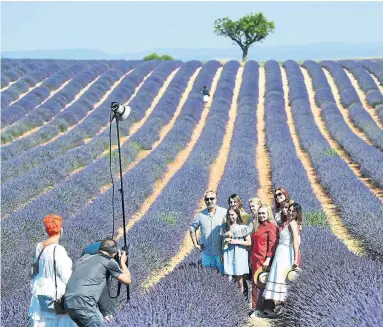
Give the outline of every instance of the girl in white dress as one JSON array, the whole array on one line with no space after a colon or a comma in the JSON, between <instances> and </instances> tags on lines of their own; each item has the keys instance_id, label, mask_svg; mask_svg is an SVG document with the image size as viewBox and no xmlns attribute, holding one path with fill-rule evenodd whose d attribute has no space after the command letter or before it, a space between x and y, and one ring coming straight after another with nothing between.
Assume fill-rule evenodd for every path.
<instances>
[{"instance_id":1,"label":"girl in white dress","mask_svg":"<svg viewBox=\"0 0 383 327\"><path fill-rule=\"evenodd\" d=\"M268 277L268 280L263 295L266 300L274 300L278 304L283 305L287 295L287 286L286 279L288 271L297 267L298 267L299 257L299 249L300 239L298 229L298 224L296 220L298 214L295 212L296 206L300 208L299 204L295 203L289 206L288 211L287 220L283 221L279 227L279 240L278 244ZM265 316L271 316L275 314L269 310L265 310Z\"/></svg>"},{"instance_id":2,"label":"girl in white dress","mask_svg":"<svg viewBox=\"0 0 383 327\"><path fill-rule=\"evenodd\" d=\"M224 273L235 278L242 294L244 293L244 275L249 274L248 255L248 251L247 247L251 245L250 233L246 235L247 236L226 238L223 243L224 243L223 248L220 252L224 265ZM230 231L232 235L240 234L247 229L247 225L242 222L240 211L237 209L229 208L227 211L226 222L223 226L221 232L221 241L225 235L226 232Z\"/></svg>"},{"instance_id":3,"label":"girl in white dress","mask_svg":"<svg viewBox=\"0 0 383 327\"><path fill-rule=\"evenodd\" d=\"M55 274L53 265L54 261L53 255L55 256L56 268L57 292L57 298L61 298L65 292L66 285L72 273L72 261L69 257L64 247L58 244L63 232L62 225L62 217L55 215L49 215L44 218L44 224L49 238L37 244L34 258L34 262L38 262L38 274L31 280L32 296L29 310L30 326L35 327L72 327L77 326L66 314L62 315L57 315L53 312L49 312L41 310L38 295L44 295L56 299Z\"/></svg>"}]
</instances>

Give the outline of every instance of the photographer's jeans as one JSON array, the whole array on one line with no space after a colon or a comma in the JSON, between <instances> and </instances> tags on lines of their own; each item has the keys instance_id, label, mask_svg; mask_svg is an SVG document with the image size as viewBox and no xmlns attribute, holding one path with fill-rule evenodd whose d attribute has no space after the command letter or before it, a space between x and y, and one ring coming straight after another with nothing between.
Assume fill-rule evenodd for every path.
<instances>
[{"instance_id":1,"label":"photographer's jeans","mask_svg":"<svg viewBox=\"0 0 383 327\"><path fill-rule=\"evenodd\" d=\"M103 290L100 297L98 302L98 306L100 311L104 317L106 316L115 315L115 304L116 304L115 300L110 297L108 290L108 286L106 285Z\"/></svg>"},{"instance_id":2,"label":"photographer's jeans","mask_svg":"<svg viewBox=\"0 0 383 327\"><path fill-rule=\"evenodd\" d=\"M96 309L92 310L84 309L78 309L66 308L66 311L69 316L78 326L79 327L101 327L105 326L104 319L101 313L101 312Z\"/></svg>"}]
</instances>

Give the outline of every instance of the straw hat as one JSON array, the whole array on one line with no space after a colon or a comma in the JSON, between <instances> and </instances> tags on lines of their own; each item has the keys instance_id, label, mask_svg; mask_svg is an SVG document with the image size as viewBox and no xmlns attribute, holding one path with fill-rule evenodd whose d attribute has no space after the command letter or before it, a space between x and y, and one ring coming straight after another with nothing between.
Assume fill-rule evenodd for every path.
<instances>
[{"instance_id":1,"label":"straw hat","mask_svg":"<svg viewBox=\"0 0 383 327\"><path fill-rule=\"evenodd\" d=\"M264 288L266 285L269 272L267 272L263 271L263 267L261 265L256 271L253 276L254 282L257 286L259 288Z\"/></svg>"},{"instance_id":2,"label":"straw hat","mask_svg":"<svg viewBox=\"0 0 383 327\"><path fill-rule=\"evenodd\" d=\"M291 282L295 280L298 276L301 271L302 270L298 267L294 267L296 268L289 269L287 272L286 276L286 280L287 282Z\"/></svg>"}]
</instances>

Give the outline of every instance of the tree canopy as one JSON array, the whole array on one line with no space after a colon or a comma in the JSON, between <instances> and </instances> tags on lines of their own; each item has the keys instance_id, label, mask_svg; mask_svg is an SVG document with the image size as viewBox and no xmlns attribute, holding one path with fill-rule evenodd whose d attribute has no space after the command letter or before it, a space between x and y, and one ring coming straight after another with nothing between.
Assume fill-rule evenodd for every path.
<instances>
[{"instance_id":1,"label":"tree canopy","mask_svg":"<svg viewBox=\"0 0 383 327\"><path fill-rule=\"evenodd\" d=\"M170 60L174 60L174 58L169 55L165 54L161 56L160 57L157 53L153 53L149 55L148 55L143 58L144 61L155 60L161 60L165 61Z\"/></svg>"},{"instance_id":2,"label":"tree canopy","mask_svg":"<svg viewBox=\"0 0 383 327\"><path fill-rule=\"evenodd\" d=\"M261 42L271 33L275 30L275 26L274 22L268 21L262 13L252 14L252 13L241 18L237 21L233 21L227 17L217 19L214 23L215 33L220 36L229 37L235 44L239 45L243 52L242 60L246 61L250 46L256 42Z\"/></svg>"}]
</instances>

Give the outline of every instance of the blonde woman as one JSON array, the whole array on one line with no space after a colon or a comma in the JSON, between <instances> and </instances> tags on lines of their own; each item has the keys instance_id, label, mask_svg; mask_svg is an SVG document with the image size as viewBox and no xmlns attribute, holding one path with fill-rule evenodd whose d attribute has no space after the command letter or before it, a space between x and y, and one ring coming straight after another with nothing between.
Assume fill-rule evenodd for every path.
<instances>
[{"instance_id":1,"label":"blonde woman","mask_svg":"<svg viewBox=\"0 0 383 327\"><path fill-rule=\"evenodd\" d=\"M277 245L277 238L278 228L271 213L271 208L267 205L261 205L257 212L257 219L256 219L258 228L253 234L251 238L252 242L251 259L251 263L253 275L252 282L252 306L253 310L249 317L253 318L263 316L263 311L266 307L266 304L262 296L263 292L263 288L258 287L254 279L257 270L261 267L264 271L268 271L272 259Z\"/></svg>"}]
</instances>

